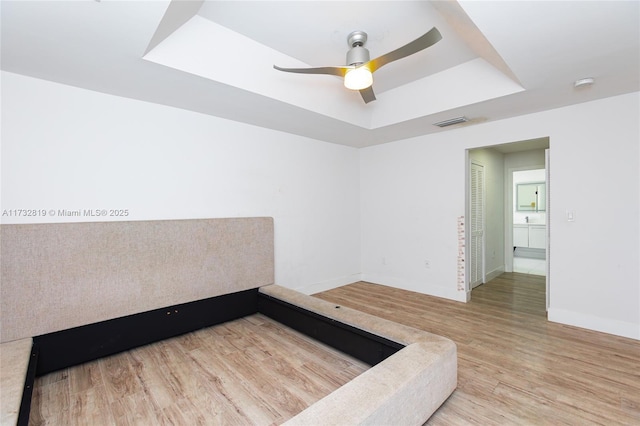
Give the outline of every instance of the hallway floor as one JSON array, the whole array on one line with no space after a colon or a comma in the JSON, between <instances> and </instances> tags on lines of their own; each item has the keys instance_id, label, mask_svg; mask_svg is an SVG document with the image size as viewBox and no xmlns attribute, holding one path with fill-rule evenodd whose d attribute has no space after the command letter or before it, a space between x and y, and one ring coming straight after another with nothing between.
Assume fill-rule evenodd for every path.
<instances>
[{"instance_id":1,"label":"hallway floor","mask_svg":"<svg viewBox=\"0 0 640 426\"><path fill-rule=\"evenodd\" d=\"M528 274L546 276L546 259L538 259L522 257L513 257L513 272Z\"/></svg>"}]
</instances>

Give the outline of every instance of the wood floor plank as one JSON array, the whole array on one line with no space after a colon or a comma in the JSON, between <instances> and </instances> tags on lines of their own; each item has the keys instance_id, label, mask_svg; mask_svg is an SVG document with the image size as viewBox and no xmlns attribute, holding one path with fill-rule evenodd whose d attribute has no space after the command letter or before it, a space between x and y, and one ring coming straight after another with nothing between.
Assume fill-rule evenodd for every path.
<instances>
[{"instance_id":1,"label":"wood floor plank","mask_svg":"<svg viewBox=\"0 0 640 426\"><path fill-rule=\"evenodd\" d=\"M282 381L272 375L263 365L259 365L252 362L239 353L235 356L222 358L221 361L227 365L236 372L236 378L243 378L242 383L251 383L255 388L255 395L261 400L262 404L272 407L274 412L291 417L305 409L309 405L299 398L298 393L293 393L283 385Z\"/></svg>"},{"instance_id":2,"label":"wood floor plank","mask_svg":"<svg viewBox=\"0 0 640 426\"><path fill-rule=\"evenodd\" d=\"M104 383L108 398L111 403L115 402L125 397L140 394L143 390L141 384L134 370L131 355L127 352L103 358L99 363Z\"/></svg>"},{"instance_id":3,"label":"wood floor plank","mask_svg":"<svg viewBox=\"0 0 640 426\"><path fill-rule=\"evenodd\" d=\"M30 417L30 424L37 425L60 424L68 424L70 403L68 377L65 370L65 374L55 373L56 381L50 377L46 377L34 386L32 397L32 407ZM60 380L61 376L65 378Z\"/></svg>"},{"instance_id":4,"label":"wood floor plank","mask_svg":"<svg viewBox=\"0 0 640 426\"><path fill-rule=\"evenodd\" d=\"M74 393L70 396L69 424L74 425L85 425L89 424L96 425L115 425L116 423L111 415L110 404L107 398L107 393L103 385L97 386L89 386L81 390Z\"/></svg>"},{"instance_id":5,"label":"wood floor plank","mask_svg":"<svg viewBox=\"0 0 640 426\"><path fill-rule=\"evenodd\" d=\"M101 369L98 361L92 361L80 365L74 370L74 374L68 376L69 391L71 395L86 391L91 388L97 385L100 385L103 379Z\"/></svg>"},{"instance_id":6,"label":"wood floor plank","mask_svg":"<svg viewBox=\"0 0 640 426\"><path fill-rule=\"evenodd\" d=\"M116 425L139 425L162 424L163 420L162 413L156 411L143 392L125 394L122 398L117 399L110 403L110 414L112 415ZM110 416L106 415L100 417L102 421ZM86 424L84 419L78 423Z\"/></svg>"},{"instance_id":7,"label":"wood floor plank","mask_svg":"<svg viewBox=\"0 0 640 426\"><path fill-rule=\"evenodd\" d=\"M266 424L279 414L265 405L256 393L252 392L251 384L246 382L240 377L222 361L223 357L217 357L201 349L192 351L189 355L194 361L197 384L197 389L193 389L188 395L192 398L203 403L205 407L209 406L214 408L212 419L218 419L224 422L219 424Z\"/></svg>"}]
</instances>

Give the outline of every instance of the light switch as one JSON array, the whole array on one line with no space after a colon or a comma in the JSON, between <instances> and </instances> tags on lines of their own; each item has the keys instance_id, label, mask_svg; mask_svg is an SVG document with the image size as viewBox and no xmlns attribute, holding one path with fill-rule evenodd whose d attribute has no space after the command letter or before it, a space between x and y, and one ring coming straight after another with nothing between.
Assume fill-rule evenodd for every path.
<instances>
[{"instance_id":1,"label":"light switch","mask_svg":"<svg viewBox=\"0 0 640 426\"><path fill-rule=\"evenodd\" d=\"M568 210L566 211L567 221L569 222L573 222L575 219L575 215L573 210Z\"/></svg>"}]
</instances>

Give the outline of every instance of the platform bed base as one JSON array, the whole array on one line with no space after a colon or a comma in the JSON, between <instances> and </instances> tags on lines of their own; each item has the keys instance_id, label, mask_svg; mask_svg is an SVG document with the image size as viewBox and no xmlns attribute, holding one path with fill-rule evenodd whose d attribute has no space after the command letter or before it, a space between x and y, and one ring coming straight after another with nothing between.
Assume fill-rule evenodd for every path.
<instances>
[{"instance_id":1,"label":"platform bed base","mask_svg":"<svg viewBox=\"0 0 640 426\"><path fill-rule=\"evenodd\" d=\"M274 320L368 364L373 367L405 346L398 343L374 334L314 312L301 307L261 293L258 302L258 311ZM334 305L334 309L342 309L342 307Z\"/></svg>"},{"instance_id":2,"label":"platform bed base","mask_svg":"<svg viewBox=\"0 0 640 426\"><path fill-rule=\"evenodd\" d=\"M39 352L36 375L40 376L55 371L90 361L203 328L251 315L258 311L258 298L259 292L257 288L182 304L175 305L60 331L34 337L34 345Z\"/></svg>"},{"instance_id":3,"label":"platform bed base","mask_svg":"<svg viewBox=\"0 0 640 426\"><path fill-rule=\"evenodd\" d=\"M437 405L430 411L429 415L448 397L455 387L456 377L455 345L447 339L425 333L289 290L273 285L257 289L253 289L155 310L34 337L32 350L17 425L28 425L33 387L36 377L141 346L257 313L263 314L304 334L373 366L377 365L406 347L409 342L424 334L431 337L426 340L433 343L434 338L441 345L445 341L448 369L445 379L442 397L436 397ZM294 424L306 424L306 419L317 420L312 409L318 410L334 394L331 394L288 422ZM378 335L374 329L381 324L392 332ZM362 319L370 325L374 331L358 326ZM394 336L393 327L399 327L400 335ZM358 398L357 394L366 395L352 390L347 392ZM356 378L338 390L349 386ZM359 417L357 423L366 423ZM311 415L303 416L310 411Z\"/></svg>"}]
</instances>

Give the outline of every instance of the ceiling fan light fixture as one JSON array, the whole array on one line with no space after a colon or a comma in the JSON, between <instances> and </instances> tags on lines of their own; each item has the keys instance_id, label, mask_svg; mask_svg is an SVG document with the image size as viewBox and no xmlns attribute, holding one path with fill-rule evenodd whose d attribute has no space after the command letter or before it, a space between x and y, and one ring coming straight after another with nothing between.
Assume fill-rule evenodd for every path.
<instances>
[{"instance_id":1,"label":"ceiling fan light fixture","mask_svg":"<svg viewBox=\"0 0 640 426\"><path fill-rule=\"evenodd\" d=\"M387 64L404 58L426 49L441 40L442 36L435 26L431 30L414 40L398 48L371 60L369 52L364 46L368 35L363 31L355 31L349 34L347 41L350 48L347 53L346 66L331 66L304 68L285 68L273 65L274 69L285 72L309 74L321 74L337 76L344 78L344 85L347 89L359 91L364 102L368 103L376 99L372 86L373 82L372 73Z\"/></svg>"},{"instance_id":2,"label":"ceiling fan light fixture","mask_svg":"<svg viewBox=\"0 0 640 426\"><path fill-rule=\"evenodd\" d=\"M354 90L361 90L365 89L369 87L373 84L373 77L371 72L366 66L362 66L357 68L351 69L346 72L344 79L344 85L347 89Z\"/></svg>"}]
</instances>

